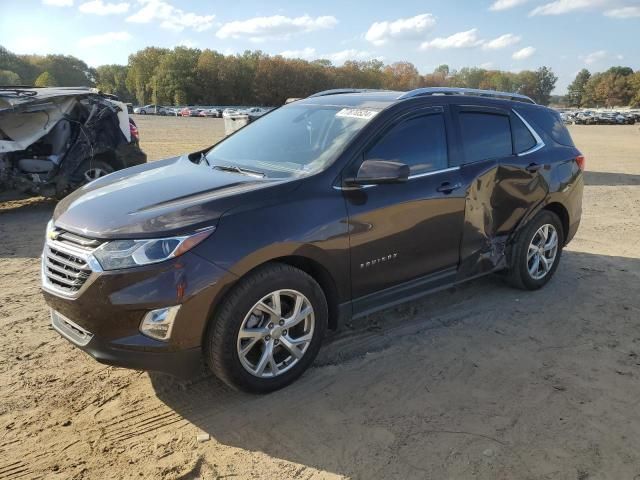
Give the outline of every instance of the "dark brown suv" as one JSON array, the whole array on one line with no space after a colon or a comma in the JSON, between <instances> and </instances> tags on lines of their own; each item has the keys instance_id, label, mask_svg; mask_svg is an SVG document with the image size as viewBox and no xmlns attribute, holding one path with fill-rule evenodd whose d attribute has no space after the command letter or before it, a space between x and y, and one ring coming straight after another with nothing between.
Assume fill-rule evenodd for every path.
<instances>
[{"instance_id":1,"label":"dark brown suv","mask_svg":"<svg viewBox=\"0 0 640 480\"><path fill-rule=\"evenodd\" d=\"M61 201L48 227L42 265L43 289L56 330L102 363L183 375L197 370L203 360L224 382L247 391L264 392L285 386L302 374L317 354L326 328L335 328L347 318L360 316L478 276L501 271L514 286L537 290L551 279L564 247L576 233L581 215L584 161L557 113L517 94L459 89L428 88L405 92L348 90L323 92L289 104L267 114L208 150L122 170L94 181Z\"/></svg>"}]
</instances>

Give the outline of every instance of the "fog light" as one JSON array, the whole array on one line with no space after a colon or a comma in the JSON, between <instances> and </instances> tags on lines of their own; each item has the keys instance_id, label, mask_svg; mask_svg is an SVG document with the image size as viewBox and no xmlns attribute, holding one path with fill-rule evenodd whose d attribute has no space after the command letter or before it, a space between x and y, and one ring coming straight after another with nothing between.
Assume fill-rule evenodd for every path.
<instances>
[{"instance_id":1,"label":"fog light","mask_svg":"<svg viewBox=\"0 0 640 480\"><path fill-rule=\"evenodd\" d=\"M145 316L140 325L140 332L145 335L155 339L165 341L169 339L171 335L174 321L181 305L169 307L149 311Z\"/></svg>"}]
</instances>

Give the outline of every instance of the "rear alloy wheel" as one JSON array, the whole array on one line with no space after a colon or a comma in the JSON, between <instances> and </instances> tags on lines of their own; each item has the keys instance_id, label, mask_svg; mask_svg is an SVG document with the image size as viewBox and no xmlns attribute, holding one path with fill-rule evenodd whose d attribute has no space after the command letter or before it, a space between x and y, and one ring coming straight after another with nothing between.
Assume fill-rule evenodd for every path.
<instances>
[{"instance_id":1,"label":"rear alloy wheel","mask_svg":"<svg viewBox=\"0 0 640 480\"><path fill-rule=\"evenodd\" d=\"M555 261L558 250L558 235L554 226L550 224L545 224L538 229L530 243L527 254L527 266L530 276L535 280L539 280L545 277L549 272Z\"/></svg>"},{"instance_id":2,"label":"rear alloy wheel","mask_svg":"<svg viewBox=\"0 0 640 480\"><path fill-rule=\"evenodd\" d=\"M279 389L293 382L310 366L319 351L328 321L328 310L326 298L322 289L316 281L305 272L286 264L272 263L261 267L240 280L220 305L208 328L204 344L205 357L213 373L230 386L242 390L255 393L264 393Z\"/></svg>"},{"instance_id":3,"label":"rear alloy wheel","mask_svg":"<svg viewBox=\"0 0 640 480\"><path fill-rule=\"evenodd\" d=\"M542 287L551 279L559 263L564 243L564 234L561 222L557 215L552 212L543 210L519 233L516 241L512 247L508 276L508 280L513 286L523 289L535 290Z\"/></svg>"},{"instance_id":4,"label":"rear alloy wheel","mask_svg":"<svg viewBox=\"0 0 640 480\"><path fill-rule=\"evenodd\" d=\"M114 172L116 170L110 164L102 160L94 160L88 159L82 163L74 175L76 182L80 185L84 185L94 180Z\"/></svg>"}]
</instances>

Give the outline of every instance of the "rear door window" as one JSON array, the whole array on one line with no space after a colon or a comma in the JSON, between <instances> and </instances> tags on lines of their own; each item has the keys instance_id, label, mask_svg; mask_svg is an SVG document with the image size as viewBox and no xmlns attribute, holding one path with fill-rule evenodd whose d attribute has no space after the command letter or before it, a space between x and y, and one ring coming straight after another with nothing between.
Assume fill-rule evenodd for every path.
<instances>
[{"instance_id":1,"label":"rear door window","mask_svg":"<svg viewBox=\"0 0 640 480\"><path fill-rule=\"evenodd\" d=\"M403 121L393 127L365 154L365 159L372 159L394 161L404 163L410 167L410 175L420 174L447 168L448 157L445 124L444 116L440 113L434 113L411 118Z\"/></svg>"},{"instance_id":2,"label":"rear door window","mask_svg":"<svg viewBox=\"0 0 640 480\"><path fill-rule=\"evenodd\" d=\"M460 111L458 115L462 138L464 157L464 163L470 163L509 156L513 154L513 147L509 115L476 111Z\"/></svg>"}]
</instances>

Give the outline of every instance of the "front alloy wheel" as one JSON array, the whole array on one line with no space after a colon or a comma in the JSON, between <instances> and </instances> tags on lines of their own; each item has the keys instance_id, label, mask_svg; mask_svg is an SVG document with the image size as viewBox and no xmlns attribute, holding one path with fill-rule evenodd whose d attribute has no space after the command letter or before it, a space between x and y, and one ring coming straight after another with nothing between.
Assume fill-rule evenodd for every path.
<instances>
[{"instance_id":1,"label":"front alloy wheel","mask_svg":"<svg viewBox=\"0 0 640 480\"><path fill-rule=\"evenodd\" d=\"M305 272L290 265L273 262L256 269L240 279L220 304L210 322L203 345L205 358L212 372L223 381L234 388L255 393L265 393L279 389L293 382L310 366L319 351L328 322L328 305L324 292L315 279Z\"/></svg>"},{"instance_id":2,"label":"front alloy wheel","mask_svg":"<svg viewBox=\"0 0 640 480\"><path fill-rule=\"evenodd\" d=\"M315 323L314 311L308 299L301 293L295 290L278 290L268 294L255 304L245 317L238 334L237 351L242 366L251 374L260 378L269 378L283 374L296 365L306 352L313 338Z\"/></svg>"}]
</instances>

